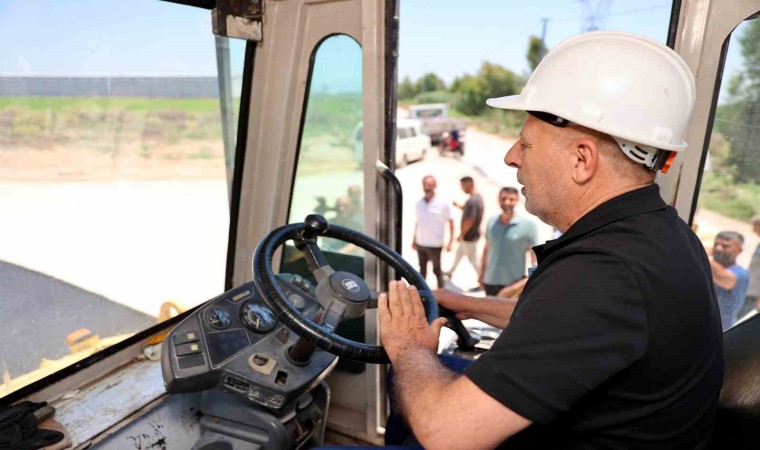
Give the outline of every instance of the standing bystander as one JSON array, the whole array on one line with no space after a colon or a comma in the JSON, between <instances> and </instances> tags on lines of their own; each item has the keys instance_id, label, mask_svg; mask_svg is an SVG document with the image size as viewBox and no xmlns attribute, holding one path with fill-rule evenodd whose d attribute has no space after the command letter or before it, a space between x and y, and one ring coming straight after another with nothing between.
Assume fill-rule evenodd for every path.
<instances>
[{"instance_id":1,"label":"standing bystander","mask_svg":"<svg viewBox=\"0 0 760 450\"><path fill-rule=\"evenodd\" d=\"M758 244L752 256L749 268L749 275L750 279L747 294L744 313L747 313L753 310L760 310L760 244ZM753 217L752 222L753 232L759 236L760 236L760 215ZM744 315L740 313L740 318Z\"/></svg>"},{"instance_id":2,"label":"standing bystander","mask_svg":"<svg viewBox=\"0 0 760 450\"><path fill-rule=\"evenodd\" d=\"M737 320L738 313L744 302L749 282L749 273L742 267L736 264L736 257L741 253L744 239L741 234L731 231L722 231L716 236L711 254L710 262L715 289L719 306L723 331L731 328Z\"/></svg>"},{"instance_id":3,"label":"standing bystander","mask_svg":"<svg viewBox=\"0 0 760 450\"><path fill-rule=\"evenodd\" d=\"M444 282L441 267L441 253L443 248L445 227L447 222L449 226L449 241L446 247L446 251L451 251L454 233L454 224L448 202L440 199L435 195L436 181L433 176L427 175L422 180L424 195L416 204L416 220L415 231L412 245L413 249L417 251L420 265L420 273L424 279L427 274L428 261L432 262L433 269L439 288L444 287Z\"/></svg>"},{"instance_id":4,"label":"standing bystander","mask_svg":"<svg viewBox=\"0 0 760 450\"><path fill-rule=\"evenodd\" d=\"M537 245L537 231L535 223L528 219L515 215L515 208L519 201L519 195L517 189L510 187L504 187L500 191L498 200L502 213L489 219L486 229L486 243L483 253L479 281L484 285L486 296L496 296L502 289L519 281L526 276L526 269L525 258L526 252L531 252L531 247Z\"/></svg>"},{"instance_id":5,"label":"standing bystander","mask_svg":"<svg viewBox=\"0 0 760 450\"><path fill-rule=\"evenodd\" d=\"M473 267L476 273L480 273L479 261L477 255L477 244L480 237L480 226L483 218L484 208L482 196L476 191L473 178L466 176L460 179L461 189L470 196L467 201L462 205L454 202L454 205L462 210L462 215L460 233L457 239L458 245L453 265L445 274L450 278L462 259L465 255Z\"/></svg>"}]
</instances>

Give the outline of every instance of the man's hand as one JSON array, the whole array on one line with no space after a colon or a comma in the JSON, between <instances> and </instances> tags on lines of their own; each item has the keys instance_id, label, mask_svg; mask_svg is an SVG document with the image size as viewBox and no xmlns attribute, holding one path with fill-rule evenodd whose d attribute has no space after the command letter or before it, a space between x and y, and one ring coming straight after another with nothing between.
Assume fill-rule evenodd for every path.
<instances>
[{"instance_id":1,"label":"man's hand","mask_svg":"<svg viewBox=\"0 0 760 450\"><path fill-rule=\"evenodd\" d=\"M466 302L470 297L445 289L438 289L433 292L439 305L455 313L456 318L460 320L465 320L473 317L466 309Z\"/></svg>"},{"instance_id":2,"label":"man's hand","mask_svg":"<svg viewBox=\"0 0 760 450\"><path fill-rule=\"evenodd\" d=\"M451 241L450 240L446 247L446 251L449 252L451 251L453 246L453 242Z\"/></svg>"},{"instance_id":3,"label":"man's hand","mask_svg":"<svg viewBox=\"0 0 760 450\"><path fill-rule=\"evenodd\" d=\"M436 319L432 324L428 325L424 308L417 289L413 286L407 286L405 282L391 281L389 285L389 291L380 295L378 301L378 313L380 325L381 342L392 363L395 363L397 357L406 350L413 348L417 349L422 348L435 354L437 350L440 331L448 319L442 318Z\"/></svg>"},{"instance_id":4,"label":"man's hand","mask_svg":"<svg viewBox=\"0 0 760 450\"><path fill-rule=\"evenodd\" d=\"M413 241L412 244L412 249L416 251L417 250L417 246L416 242Z\"/></svg>"},{"instance_id":5,"label":"man's hand","mask_svg":"<svg viewBox=\"0 0 760 450\"><path fill-rule=\"evenodd\" d=\"M462 242L464 240L464 236L463 235L460 235L459 237L458 235L457 242Z\"/></svg>"}]
</instances>

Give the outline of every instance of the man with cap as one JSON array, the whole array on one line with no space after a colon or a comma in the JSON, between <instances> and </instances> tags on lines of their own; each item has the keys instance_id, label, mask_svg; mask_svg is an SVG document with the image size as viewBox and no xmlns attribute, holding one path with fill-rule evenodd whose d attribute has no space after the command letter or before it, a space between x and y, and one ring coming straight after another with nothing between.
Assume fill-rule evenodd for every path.
<instances>
[{"instance_id":1,"label":"man with cap","mask_svg":"<svg viewBox=\"0 0 760 450\"><path fill-rule=\"evenodd\" d=\"M686 149L683 136L695 103L695 83L690 69L674 51L652 39L621 32L595 32L572 37L553 49L535 70L520 95L487 100L491 107L528 111L519 139L507 152L504 163L516 169L528 210L563 233L561 237L534 248L538 263L518 301L497 298L475 299L441 290L437 294L438 302L462 318L475 318L505 328L492 347L458 375L441 366L436 356L439 332L446 319L438 319L428 326L416 289L401 282L391 282L388 293L379 297L380 338L395 370L394 394L419 443L426 448L498 448L573 449L585 448L668 449L705 448L709 445L723 376L722 338L720 320L707 253L688 225L662 199L654 181L657 170L667 171L676 152Z\"/></svg>"}]
</instances>

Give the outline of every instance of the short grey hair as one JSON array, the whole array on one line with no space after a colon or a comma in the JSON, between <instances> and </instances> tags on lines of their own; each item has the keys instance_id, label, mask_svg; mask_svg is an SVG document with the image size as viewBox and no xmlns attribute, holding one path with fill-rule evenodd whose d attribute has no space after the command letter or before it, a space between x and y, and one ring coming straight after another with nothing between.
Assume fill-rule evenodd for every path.
<instances>
[{"instance_id":1,"label":"short grey hair","mask_svg":"<svg viewBox=\"0 0 760 450\"><path fill-rule=\"evenodd\" d=\"M735 240L742 244L744 243L744 239L743 235L737 232L731 231L722 231L717 234L715 239L731 240Z\"/></svg>"}]
</instances>

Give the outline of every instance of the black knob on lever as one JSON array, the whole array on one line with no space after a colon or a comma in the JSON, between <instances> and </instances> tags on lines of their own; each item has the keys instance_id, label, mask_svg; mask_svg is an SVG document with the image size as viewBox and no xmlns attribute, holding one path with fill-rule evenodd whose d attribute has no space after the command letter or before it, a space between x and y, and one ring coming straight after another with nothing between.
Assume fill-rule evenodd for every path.
<instances>
[{"instance_id":1,"label":"black knob on lever","mask_svg":"<svg viewBox=\"0 0 760 450\"><path fill-rule=\"evenodd\" d=\"M454 313L440 306L440 316L448 319L446 326L454 331L458 337L457 341L457 345L460 350L465 351L473 350L480 339L472 335L466 328L461 321L456 318Z\"/></svg>"},{"instance_id":2,"label":"black knob on lever","mask_svg":"<svg viewBox=\"0 0 760 450\"><path fill-rule=\"evenodd\" d=\"M305 240L311 240L316 238L317 236L322 235L326 232L329 227L328 221L322 216L317 214L311 214L306 217L304 221L305 227L303 231L302 236Z\"/></svg>"}]
</instances>

